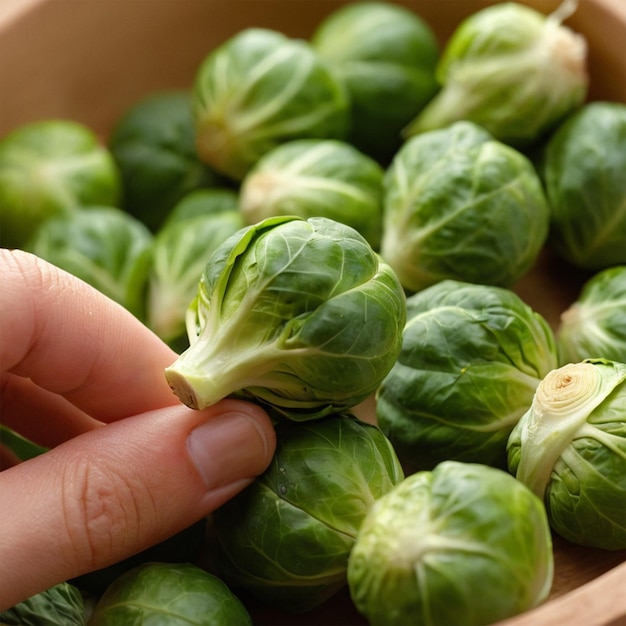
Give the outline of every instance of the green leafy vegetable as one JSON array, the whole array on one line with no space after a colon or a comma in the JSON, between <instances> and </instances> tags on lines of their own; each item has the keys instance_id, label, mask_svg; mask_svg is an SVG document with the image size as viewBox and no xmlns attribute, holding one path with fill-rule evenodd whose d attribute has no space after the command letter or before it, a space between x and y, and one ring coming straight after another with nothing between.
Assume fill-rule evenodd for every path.
<instances>
[{"instance_id":1,"label":"green leafy vegetable","mask_svg":"<svg viewBox=\"0 0 626 626\"><path fill-rule=\"evenodd\" d=\"M407 291L417 291L446 278L475 283L509 287L533 265L547 237L550 214L540 179L531 162L516 150L492 138L487 132L470 122L458 122L442 130L436 130L413 137L398 152L386 174L381 254L394 270Z\"/></svg>"},{"instance_id":2,"label":"green leafy vegetable","mask_svg":"<svg viewBox=\"0 0 626 626\"><path fill-rule=\"evenodd\" d=\"M306 218L322 216L349 225L362 234L375 249L379 247L382 224L383 169L374 161L349 144L338 140L304 139L285 143L275 148L261 158L243 180L240 198L240 208L247 222L253 224L269 217L280 215L294 215Z\"/></svg>"},{"instance_id":3,"label":"green leafy vegetable","mask_svg":"<svg viewBox=\"0 0 626 626\"><path fill-rule=\"evenodd\" d=\"M0 140L0 244L4 247L22 247L44 221L53 216L69 215L82 205L118 205L121 197L121 183L120 174L111 153L101 144L95 134L87 127L74 121L53 119L28 123L14 130Z\"/></svg>"},{"instance_id":4,"label":"green leafy vegetable","mask_svg":"<svg viewBox=\"0 0 626 626\"><path fill-rule=\"evenodd\" d=\"M154 562L144 564L127 572L113 582L99 600L88 622L93 626L135 626L139 624L155 626L247 626L253 623L244 605L219 578L190 563L171 564Z\"/></svg>"},{"instance_id":5,"label":"green leafy vegetable","mask_svg":"<svg viewBox=\"0 0 626 626\"><path fill-rule=\"evenodd\" d=\"M551 210L550 243L559 254L575 267L596 270L619 264L626 264L626 111L626 104L614 102L593 102L586 105L564 122L555 132L546 146L543 165L547 196Z\"/></svg>"},{"instance_id":6,"label":"green leafy vegetable","mask_svg":"<svg viewBox=\"0 0 626 626\"><path fill-rule=\"evenodd\" d=\"M272 462L264 474L237 496L214 512L212 520L217 540L216 564L225 580L250 592L262 601L289 611L306 611L320 604L346 585L347 559L363 519L374 502L402 479L402 472L392 447L378 428L346 414L338 414L311 423L279 422L276 427L278 446Z\"/></svg>"},{"instance_id":7,"label":"green leafy vegetable","mask_svg":"<svg viewBox=\"0 0 626 626\"><path fill-rule=\"evenodd\" d=\"M165 372L169 384L183 402L193 408L202 408L237 392L274 407L285 416L298 420L311 419L353 407L373 393L392 366L400 349L406 310L404 293L394 273L354 229L326 218L275 217L238 231L214 251L200 280L197 296L190 306L187 327L191 345Z\"/></svg>"},{"instance_id":8,"label":"green leafy vegetable","mask_svg":"<svg viewBox=\"0 0 626 626\"><path fill-rule=\"evenodd\" d=\"M535 9L516 2L501 2L475 12L458 25L447 43L437 68L437 78L442 88L407 127L406 136L445 127L459 120L469 120L483 127L498 140L517 146L526 145L542 138L570 113L582 104L586 96L588 85L587 62L587 44L583 37L561 23L576 8L577 0L565 0L559 8L547 17Z\"/></svg>"},{"instance_id":9,"label":"green leafy vegetable","mask_svg":"<svg viewBox=\"0 0 626 626\"><path fill-rule=\"evenodd\" d=\"M349 117L349 99L345 88L305 40L292 39L272 29L250 28L241 31L208 54L198 69L195 80L193 103L196 127L197 147L201 159L218 171L239 181L260 157L274 147L288 140L303 138L345 138Z\"/></svg>"},{"instance_id":10,"label":"green leafy vegetable","mask_svg":"<svg viewBox=\"0 0 626 626\"><path fill-rule=\"evenodd\" d=\"M311 38L312 45L319 55L326 60L348 89L351 106L350 128L348 138L357 148L383 162L387 162L400 146L404 128L434 95L438 88L435 77L435 70L439 55L439 44L430 27L411 9L396 4L380 2L354 2L336 9L318 25Z\"/></svg>"},{"instance_id":11,"label":"green leafy vegetable","mask_svg":"<svg viewBox=\"0 0 626 626\"><path fill-rule=\"evenodd\" d=\"M508 445L508 462L511 473L544 500L552 529L572 543L612 550L626 550L625 504L626 500L626 365L604 359L587 359L581 362L567 364L549 373L539 385L532 405L511 434Z\"/></svg>"},{"instance_id":12,"label":"green leafy vegetable","mask_svg":"<svg viewBox=\"0 0 626 626\"><path fill-rule=\"evenodd\" d=\"M376 412L379 426L392 442L406 472L432 468L443 460L477 462L506 468L506 446L510 432L531 405L536 388L547 373L557 366L557 356L554 336L547 322L510 290L447 280L407 298L407 322L403 332L402 349L394 366L377 391Z\"/></svg>"}]
</instances>

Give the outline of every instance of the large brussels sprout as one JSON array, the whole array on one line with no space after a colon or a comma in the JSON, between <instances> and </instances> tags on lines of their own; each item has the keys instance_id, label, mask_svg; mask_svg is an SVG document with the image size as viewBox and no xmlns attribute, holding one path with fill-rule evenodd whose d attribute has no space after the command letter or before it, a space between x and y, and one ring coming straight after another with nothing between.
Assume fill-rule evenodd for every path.
<instances>
[{"instance_id":1,"label":"large brussels sprout","mask_svg":"<svg viewBox=\"0 0 626 626\"><path fill-rule=\"evenodd\" d=\"M82 595L78 588L66 582L63 582L35 595L4 611L0 612L0 625L5 626L84 626L86 617L85 603Z\"/></svg>"},{"instance_id":2,"label":"large brussels sprout","mask_svg":"<svg viewBox=\"0 0 626 626\"><path fill-rule=\"evenodd\" d=\"M0 244L4 247L22 247L44 221L53 216L66 215L83 205L106 205L117 206L121 199L121 176L111 154L90 129L77 122L53 119L30 123L17 128L0 140Z\"/></svg>"},{"instance_id":3,"label":"large brussels sprout","mask_svg":"<svg viewBox=\"0 0 626 626\"><path fill-rule=\"evenodd\" d=\"M524 485L504 471L483 465L445 461L431 471L418 472L407 477L373 505L360 529L348 563L348 582L353 601L372 626L445 626L453 624L476 626L494 623L532 608L547 597L551 587L554 567L550 530L542 502Z\"/></svg>"},{"instance_id":4,"label":"large brussels sprout","mask_svg":"<svg viewBox=\"0 0 626 626\"><path fill-rule=\"evenodd\" d=\"M436 73L441 89L408 126L406 136L445 127L459 120L473 121L484 128L500 141L518 146L526 145L541 139L565 117L583 103L588 89L587 58L587 44L583 37L562 24L576 2L565 0L559 9L547 17L533 8L514 2L501 2L473 13L456 28L443 51Z\"/></svg>"},{"instance_id":5,"label":"large brussels sprout","mask_svg":"<svg viewBox=\"0 0 626 626\"><path fill-rule=\"evenodd\" d=\"M299 420L310 419L353 407L373 393L392 366L400 349L402 332L406 317L405 295L395 275L356 230L327 218L275 217L236 232L214 252L200 280L198 292L188 311L187 327L191 345L165 372L171 388L191 408L202 408L236 392L274 407L286 416Z\"/></svg>"},{"instance_id":6,"label":"large brussels sprout","mask_svg":"<svg viewBox=\"0 0 626 626\"><path fill-rule=\"evenodd\" d=\"M139 624L154 626L245 626L253 624L251 618L245 607L224 582L214 575L194 565L187 563L168 564L155 562L144 564L127 572L113 582L99 600L88 622L91 626L135 626Z\"/></svg>"},{"instance_id":7,"label":"large brussels sprout","mask_svg":"<svg viewBox=\"0 0 626 626\"><path fill-rule=\"evenodd\" d=\"M550 243L559 254L576 267L597 270L626 262L626 103L594 102L586 105L560 125L547 144L543 161L543 174L545 178L546 192L551 210L551 222Z\"/></svg>"},{"instance_id":8,"label":"large brussels sprout","mask_svg":"<svg viewBox=\"0 0 626 626\"><path fill-rule=\"evenodd\" d=\"M144 318L144 293L152 236L146 226L126 212L113 207L92 207L68 215L51 218L43 223L25 247L38 256L80 278L123 306L139 318Z\"/></svg>"},{"instance_id":9,"label":"large brussels sprout","mask_svg":"<svg viewBox=\"0 0 626 626\"><path fill-rule=\"evenodd\" d=\"M551 526L562 537L577 544L612 550L626 550L626 365L604 359L587 359L581 362L567 364L549 373L539 385L532 405L511 434L508 445L508 462L511 473L544 500Z\"/></svg>"},{"instance_id":10,"label":"large brussels sprout","mask_svg":"<svg viewBox=\"0 0 626 626\"><path fill-rule=\"evenodd\" d=\"M306 611L321 603L346 585L347 559L363 519L373 503L402 479L402 471L392 447L378 428L347 414L337 414L311 423L279 422L276 427L278 445L270 467L255 482L212 514L212 527L216 541L216 566L220 575L234 588L241 587L263 601L287 611Z\"/></svg>"},{"instance_id":11,"label":"large brussels sprout","mask_svg":"<svg viewBox=\"0 0 626 626\"><path fill-rule=\"evenodd\" d=\"M587 358L599 357L626 363L626 265L620 265L603 270L594 275L585 282L577 299L562 313L556 336L559 353L560 364L582 361Z\"/></svg>"},{"instance_id":12,"label":"large brussels sprout","mask_svg":"<svg viewBox=\"0 0 626 626\"><path fill-rule=\"evenodd\" d=\"M162 339L177 348L182 345L187 348L186 327L185 321L187 309L197 292L198 279L214 250L230 236L244 226L244 220L238 208L181 219L176 219L165 224L157 233L151 248L147 280L146 309L145 317L147 325Z\"/></svg>"},{"instance_id":13,"label":"large brussels sprout","mask_svg":"<svg viewBox=\"0 0 626 626\"><path fill-rule=\"evenodd\" d=\"M200 158L218 171L239 181L261 156L277 145L289 140L303 138L345 138L349 117L349 100L345 86L335 77L306 41L290 38L271 29L250 28L239 32L210 53L201 64L195 77L193 102L196 127L196 144Z\"/></svg>"},{"instance_id":14,"label":"large brussels sprout","mask_svg":"<svg viewBox=\"0 0 626 626\"><path fill-rule=\"evenodd\" d=\"M417 291L446 278L478 283L509 287L533 265L547 237L549 224L549 211L540 179L530 161L518 151L492 138L487 132L470 122L458 122L445 129L432 131L412 138L399 150L386 173L381 254L394 270L407 291Z\"/></svg>"},{"instance_id":15,"label":"large brussels sprout","mask_svg":"<svg viewBox=\"0 0 626 626\"><path fill-rule=\"evenodd\" d=\"M379 425L392 442L406 471L430 469L443 460L478 462L506 468L506 446L510 432L531 405L536 388L547 373L558 365L554 336L547 322L510 290L447 280L407 298L407 321L403 334L402 349L394 366L377 391L376 411Z\"/></svg>"},{"instance_id":16,"label":"large brussels sprout","mask_svg":"<svg viewBox=\"0 0 626 626\"><path fill-rule=\"evenodd\" d=\"M352 227L362 234L375 250L379 246L382 223L383 169L379 164L349 144L338 140L304 139L285 143L275 148L261 158L243 180L240 195L240 208L247 222L251 224L276 215L296 215L305 218L319 216L327 217Z\"/></svg>"},{"instance_id":17,"label":"large brussels sprout","mask_svg":"<svg viewBox=\"0 0 626 626\"><path fill-rule=\"evenodd\" d=\"M348 139L361 150L383 162L387 162L401 145L403 129L439 89L434 74L439 55L439 44L432 30L414 11L402 6L383 2L355 2L337 9L320 23L311 38L312 45L321 57L328 62L347 87L351 104L351 121Z\"/></svg>"},{"instance_id":18,"label":"large brussels sprout","mask_svg":"<svg viewBox=\"0 0 626 626\"><path fill-rule=\"evenodd\" d=\"M191 95L185 91L165 91L154 93L138 101L125 111L114 127L109 140L109 146L121 172L123 187L123 208L146 224L154 232L159 228L175 204L192 190L213 185L217 180L216 174L198 158L195 146L195 126L192 112Z\"/></svg>"}]
</instances>

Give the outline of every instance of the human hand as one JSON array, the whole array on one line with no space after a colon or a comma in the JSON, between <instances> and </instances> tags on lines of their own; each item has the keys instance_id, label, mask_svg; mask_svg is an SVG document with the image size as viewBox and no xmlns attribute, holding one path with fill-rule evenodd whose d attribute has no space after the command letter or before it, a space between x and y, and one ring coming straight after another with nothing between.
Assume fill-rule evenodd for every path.
<instances>
[{"instance_id":1,"label":"human hand","mask_svg":"<svg viewBox=\"0 0 626 626\"><path fill-rule=\"evenodd\" d=\"M0 475L0 611L57 583L112 564L161 541L196 522L241 490L268 466L276 444L270 419L259 407L238 400L225 400L201 412L182 406L167 385L163 371L177 355L128 312L81 281L25 252L0 249L0 274L2 278L0 309L1 422L50 451L4 470Z\"/></svg>"}]
</instances>

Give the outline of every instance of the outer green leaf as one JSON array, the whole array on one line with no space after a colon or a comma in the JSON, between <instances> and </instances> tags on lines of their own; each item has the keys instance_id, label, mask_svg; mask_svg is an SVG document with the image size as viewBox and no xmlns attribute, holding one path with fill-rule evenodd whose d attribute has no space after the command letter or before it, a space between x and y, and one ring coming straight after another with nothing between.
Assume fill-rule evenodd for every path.
<instances>
[{"instance_id":1,"label":"outer green leaf","mask_svg":"<svg viewBox=\"0 0 626 626\"><path fill-rule=\"evenodd\" d=\"M348 578L352 600L373 626L459 624L466 626L490 624L528 610L543 601L550 591L554 569L550 531L543 503L528 488L503 471L483 465L445 461L430 472L418 472L407 477L374 505L363 523L349 559Z\"/></svg>"},{"instance_id":2,"label":"outer green leaf","mask_svg":"<svg viewBox=\"0 0 626 626\"><path fill-rule=\"evenodd\" d=\"M219 548L216 561L226 580L244 588L259 598L284 610L299 611L312 609L346 585L347 559L364 516L376 500L402 479L402 471L391 445L378 428L346 414L341 414L304 424L282 421L277 424L277 451L267 471L249 487L215 512L212 517Z\"/></svg>"},{"instance_id":3,"label":"outer green leaf","mask_svg":"<svg viewBox=\"0 0 626 626\"><path fill-rule=\"evenodd\" d=\"M191 345L165 373L175 393L189 406L201 408L235 392L244 392L294 419L310 419L355 406L371 394L391 368L400 349L401 333L406 317L405 297L396 276L354 229L325 218L269 218L235 234L215 251L201 279L197 296L188 313L188 330Z\"/></svg>"},{"instance_id":4,"label":"outer green leaf","mask_svg":"<svg viewBox=\"0 0 626 626\"><path fill-rule=\"evenodd\" d=\"M549 325L514 293L506 289L451 281L443 281L407 299L407 323L404 330L402 349L396 363L377 391L377 416L379 425L392 442L406 470L429 469L446 459L485 463L506 468L506 441L514 426L531 405L535 390L542 378L557 365L555 341Z\"/></svg>"}]
</instances>

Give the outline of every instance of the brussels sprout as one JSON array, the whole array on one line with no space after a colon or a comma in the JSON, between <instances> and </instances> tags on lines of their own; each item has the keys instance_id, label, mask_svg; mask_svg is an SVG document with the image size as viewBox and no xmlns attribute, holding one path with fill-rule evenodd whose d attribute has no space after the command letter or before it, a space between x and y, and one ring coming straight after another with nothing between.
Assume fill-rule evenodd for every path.
<instances>
[{"instance_id":1,"label":"brussels sprout","mask_svg":"<svg viewBox=\"0 0 626 626\"><path fill-rule=\"evenodd\" d=\"M411 474L374 504L363 522L349 559L347 575L351 596L357 608L373 626L437 625L460 624L467 626L490 624L528 610L546 599L551 587L554 567L550 529L542 502L531 491L505 471L483 465L445 461L432 470Z\"/></svg>"},{"instance_id":2,"label":"brussels sprout","mask_svg":"<svg viewBox=\"0 0 626 626\"><path fill-rule=\"evenodd\" d=\"M12 454L17 461L23 461L39 455L47 451L47 448L43 447L24 437L4 424L0 423L0 444L3 454Z\"/></svg>"},{"instance_id":3,"label":"brussels sprout","mask_svg":"<svg viewBox=\"0 0 626 626\"><path fill-rule=\"evenodd\" d=\"M199 189L191 192L185 195L171 210L162 224L161 229L171 225L175 221L185 220L189 218L211 215L224 212L239 211L239 194L234 190L227 188L215 187L217 188Z\"/></svg>"},{"instance_id":4,"label":"brussels sprout","mask_svg":"<svg viewBox=\"0 0 626 626\"><path fill-rule=\"evenodd\" d=\"M565 539L577 544L611 550L626 550L626 365L604 359L587 359L581 362L567 364L549 373L539 385L532 405L512 432L508 444L508 463L510 472L544 500L552 528Z\"/></svg>"},{"instance_id":5,"label":"brussels sprout","mask_svg":"<svg viewBox=\"0 0 626 626\"><path fill-rule=\"evenodd\" d=\"M585 282L577 300L562 313L556 336L561 366L570 362L577 362L589 358L599 357L626 363L626 264L606 269L595 274Z\"/></svg>"},{"instance_id":6,"label":"brussels sprout","mask_svg":"<svg viewBox=\"0 0 626 626\"><path fill-rule=\"evenodd\" d=\"M76 122L56 119L29 123L16 129L0 140L0 246L5 247L22 247L42 223L50 217L69 214L82 205L119 205L121 195L121 182L120 175L112 155L98 140L91 130Z\"/></svg>"},{"instance_id":7,"label":"brussels sprout","mask_svg":"<svg viewBox=\"0 0 626 626\"><path fill-rule=\"evenodd\" d=\"M550 138L543 159L543 173L545 180L547 198L551 209L551 229L549 242L561 256L576 267L597 270L626 262L626 103L594 102L586 105L561 125Z\"/></svg>"},{"instance_id":8,"label":"brussels sprout","mask_svg":"<svg viewBox=\"0 0 626 626\"><path fill-rule=\"evenodd\" d=\"M496 140L472 122L458 122L445 129L432 131L412 138L400 149L386 173L383 214L382 257L392 266L406 290L417 291L446 278L469 282L509 287L533 265L547 237L549 225L549 210L539 176L531 163L524 155Z\"/></svg>"},{"instance_id":9,"label":"brussels sprout","mask_svg":"<svg viewBox=\"0 0 626 626\"><path fill-rule=\"evenodd\" d=\"M5 611L0 612L0 625L5 626L85 626L85 604L81 592L74 585L64 582L31 597Z\"/></svg>"},{"instance_id":10,"label":"brussels sprout","mask_svg":"<svg viewBox=\"0 0 626 626\"><path fill-rule=\"evenodd\" d=\"M438 88L435 76L435 70L439 55L439 44L430 27L413 11L401 6L382 2L358 2L338 8L319 24L312 36L311 43L319 55L326 60L347 87L351 102L351 123L348 139L359 149L383 162L387 162L399 148L402 141L402 130L434 95Z\"/></svg>"},{"instance_id":11,"label":"brussels sprout","mask_svg":"<svg viewBox=\"0 0 626 626\"><path fill-rule=\"evenodd\" d=\"M113 129L108 145L121 171L124 192L123 207L155 232L161 225L171 209L182 197L194 189L212 186L218 180L217 175L198 158L195 146L195 125L192 112L191 95L184 91L167 91L154 93L138 101L126 110Z\"/></svg>"},{"instance_id":12,"label":"brussels sprout","mask_svg":"<svg viewBox=\"0 0 626 626\"><path fill-rule=\"evenodd\" d=\"M187 563L170 564L154 562L144 564L127 572L113 582L99 600L89 621L92 626L134 626L138 624L154 626L245 626L253 623L245 607L222 580L194 565Z\"/></svg>"},{"instance_id":13,"label":"brussels sprout","mask_svg":"<svg viewBox=\"0 0 626 626\"><path fill-rule=\"evenodd\" d=\"M214 250L231 235L244 226L244 221L240 211L235 210L212 213L184 219L176 219L163 226L156 235L151 250L147 281L146 308L146 324L165 341L178 348L188 346L185 321L187 309L197 292L198 279Z\"/></svg>"},{"instance_id":14,"label":"brussels sprout","mask_svg":"<svg viewBox=\"0 0 626 626\"><path fill-rule=\"evenodd\" d=\"M442 53L436 73L441 89L404 131L407 137L430 130L445 127L459 120L473 121L484 128L500 141L518 146L528 145L542 138L567 115L583 103L588 89L587 58L587 44L582 35L573 32L561 23L576 5L576 0L564 0L559 9L547 17L534 9L515 2L499 3L476 12L464 20L453 33Z\"/></svg>"},{"instance_id":15,"label":"brussels sprout","mask_svg":"<svg viewBox=\"0 0 626 626\"><path fill-rule=\"evenodd\" d=\"M358 232L347 226L326 218L275 217L236 232L214 252L200 280L198 292L187 313L187 327L191 345L165 372L170 386L183 402L193 408L202 408L236 392L274 407L286 416L298 420L311 419L353 407L373 393L392 366L400 349L406 310L404 293L395 275Z\"/></svg>"},{"instance_id":16,"label":"brussels sprout","mask_svg":"<svg viewBox=\"0 0 626 626\"><path fill-rule=\"evenodd\" d=\"M510 290L447 280L407 298L407 321L403 334L402 350L394 366L377 391L376 412L379 426L391 441L406 471L430 469L443 460L478 462L507 469L506 446L510 432L531 405L536 388L547 373L557 366L557 356L554 336L547 322Z\"/></svg>"},{"instance_id":17,"label":"brussels sprout","mask_svg":"<svg viewBox=\"0 0 626 626\"><path fill-rule=\"evenodd\" d=\"M274 147L288 140L303 138L329 138L342 139L346 136L349 118L349 100L345 86L336 78L307 42L290 38L276 31L258 28L250 28L239 32L209 54L200 65L195 78L193 103L196 126L196 144L200 158L216 170L236 180L240 180L260 157Z\"/></svg>"},{"instance_id":18,"label":"brussels sprout","mask_svg":"<svg viewBox=\"0 0 626 626\"><path fill-rule=\"evenodd\" d=\"M383 169L373 160L349 144L338 140L305 139L291 141L275 148L261 158L243 180L240 195L240 208L248 224L252 224L276 215L296 215L305 218L319 216L327 217L350 226L362 234L375 250L379 246L382 221Z\"/></svg>"},{"instance_id":19,"label":"brussels sprout","mask_svg":"<svg viewBox=\"0 0 626 626\"><path fill-rule=\"evenodd\" d=\"M139 318L143 317L143 300L152 236L147 227L130 215L115 207L92 207L87 210L77 211L69 215L50 218L38 230L26 246L29 251L80 278L123 306Z\"/></svg>"},{"instance_id":20,"label":"brussels sprout","mask_svg":"<svg viewBox=\"0 0 626 626\"><path fill-rule=\"evenodd\" d=\"M239 586L263 601L287 611L304 611L313 608L346 586L347 560L363 518L376 500L388 491L404 477L392 447L377 427L346 414L337 414L311 423L279 422L276 427L278 446L274 457L266 472L241 493L214 512L212 520L216 541L216 561L221 576L234 587Z\"/></svg>"}]
</instances>

